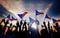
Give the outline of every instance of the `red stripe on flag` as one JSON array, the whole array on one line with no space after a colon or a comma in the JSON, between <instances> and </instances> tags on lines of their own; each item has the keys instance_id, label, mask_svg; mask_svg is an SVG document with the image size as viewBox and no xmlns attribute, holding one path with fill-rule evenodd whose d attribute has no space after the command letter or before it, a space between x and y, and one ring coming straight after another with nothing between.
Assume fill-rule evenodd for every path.
<instances>
[{"instance_id":1,"label":"red stripe on flag","mask_svg":"<svg viewBox=\"0 0 60 38\"><path fill-rule=\"evenodd\" d=\"M45 14L42 12L40 12L40 14Z\"/></svg>"},{"instance_id":2,"label":"red stripe on flag","mask_svg":"<svg viewBox=\"0 0 60 38\"><path fill-rule=\"evenodd\" d=\"M23 14L23 18L27 13L29 12L24 12Z\"/></svg>"},{"instance_id":3,"label":"red stripe on flag","mask_svg":"<svg viewBox=\"0 0 60 38\"><path fill-rule=\"evenodd\" d=\"M60 22L60 18L59 20L56 21L59 22Z\"/></svg>"}]
</instances>

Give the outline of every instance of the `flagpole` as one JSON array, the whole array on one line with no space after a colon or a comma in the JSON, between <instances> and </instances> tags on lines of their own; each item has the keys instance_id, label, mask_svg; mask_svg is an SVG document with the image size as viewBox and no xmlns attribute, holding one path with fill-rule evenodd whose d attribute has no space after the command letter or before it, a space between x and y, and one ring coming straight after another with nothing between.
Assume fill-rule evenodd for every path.
<instances>
[{"instance_id":1,"label":"flagpole","mask_svg":"<svg viewBox=\"0 0 60 38\"><path fill-rule=\"evenodd\" d=\"M37 21L37 17L35 13L35 19ZM38 30L38 26L37 26L37 30ZM36 23L36 22L35 22ZM36 24L37 25L37 24Z\"/></svg>"},{"instance_id":2,"label":"flagpole","mask_svg":"<svg viewBox=\"0 0 60 38\"><path fill-rule=\"evenodd\" d=\"M44 20L43 22L45 22L45 17Z\"/></svg>"},{"instance_id":3,"label":"flagpole","mask_svg":"<svg viewBox=\"0 0 60 38\"><path fill-rule=\"evenodd\" d=\"M35 18L37 21L37 16L35 14Z\"/></svg>"}]
</instances>

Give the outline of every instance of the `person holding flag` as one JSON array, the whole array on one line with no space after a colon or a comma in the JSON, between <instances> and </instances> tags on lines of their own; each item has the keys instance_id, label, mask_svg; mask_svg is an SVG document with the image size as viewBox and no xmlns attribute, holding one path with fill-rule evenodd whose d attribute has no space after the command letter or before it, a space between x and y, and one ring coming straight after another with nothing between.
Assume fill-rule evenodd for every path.
<instances>
[{"instance_id":1,"label":"person holding flag","mask_svg":"<svg viewBox=\"0 0 60 38\"><path fill-rule=\"evenodd\" d=\"M41 12L37 11L39 10L35 10L35 17L36 21L35 21L37 25L39 25L39 21L37 19L37 15L43 15L45 13Z\"/></svg>"}]
</instances>

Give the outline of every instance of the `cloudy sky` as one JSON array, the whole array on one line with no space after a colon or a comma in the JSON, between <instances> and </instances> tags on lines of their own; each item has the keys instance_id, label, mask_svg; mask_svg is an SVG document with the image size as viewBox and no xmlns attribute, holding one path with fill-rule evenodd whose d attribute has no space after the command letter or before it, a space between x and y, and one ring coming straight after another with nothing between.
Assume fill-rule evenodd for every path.
<instances>
[{"instance_id":1,"label":"cloudy sky","mask_svg":"<svg viewBox=\"0 0 60 38\"><path fill-rule=\"evenodd\" d=\"M60 2L59 0L0 0L0 4L2 4L0 5L0 16L2 16L2 15L7 15L8 12L6 12L6 11L9 11L9 13L11 13L14 14L16 18L19 18L18 20L20 20L20 18L17 16L17 14L21 14L21 13L24 13L26 10L29 13L23 18L26 19L29 22L29 17L32 17L33 19L35 19L35 10L38 10L40 13L41 11L45 13L44 15L39 15L37 17L40 22L43 22L45 15L48 14L50 17L59 18L60 17L60 4L59 4ZM6 10L3 13L1 13L2 9ZM4 8L1 8L1 5L3 6ZM1 15L1 14L3 14Z\"/></svg>"}]
</instances>

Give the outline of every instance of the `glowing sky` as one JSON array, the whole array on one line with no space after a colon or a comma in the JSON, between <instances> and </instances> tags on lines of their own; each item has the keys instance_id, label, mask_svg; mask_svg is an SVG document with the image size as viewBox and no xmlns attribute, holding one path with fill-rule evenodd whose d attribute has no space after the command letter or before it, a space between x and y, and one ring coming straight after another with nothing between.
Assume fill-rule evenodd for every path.
<instances>
[{"instance_id":1,"label":"glowing sky","mask_svg":"<svg viewBox=\"0 0 60 38\"><path fill-rule=\"evenodd\" d=\"M45 18L46 13L48 13L48 12L53 4L54 4L53 0L48 0L50 1L46 0L0 0L0 4L1 4L9 11L14 14L16 18L18 18L19 21L21 19L16 15L19 14L24 13L26 11L29 13L23 18L26 19L29 23L29 17L33 17L31 18L35 19L35 10L38 10L40 13L41 11L45 13L44 15L38 15L37 17L41 24L44 20L44 16Z\"/></svg>"}]
</instances>

